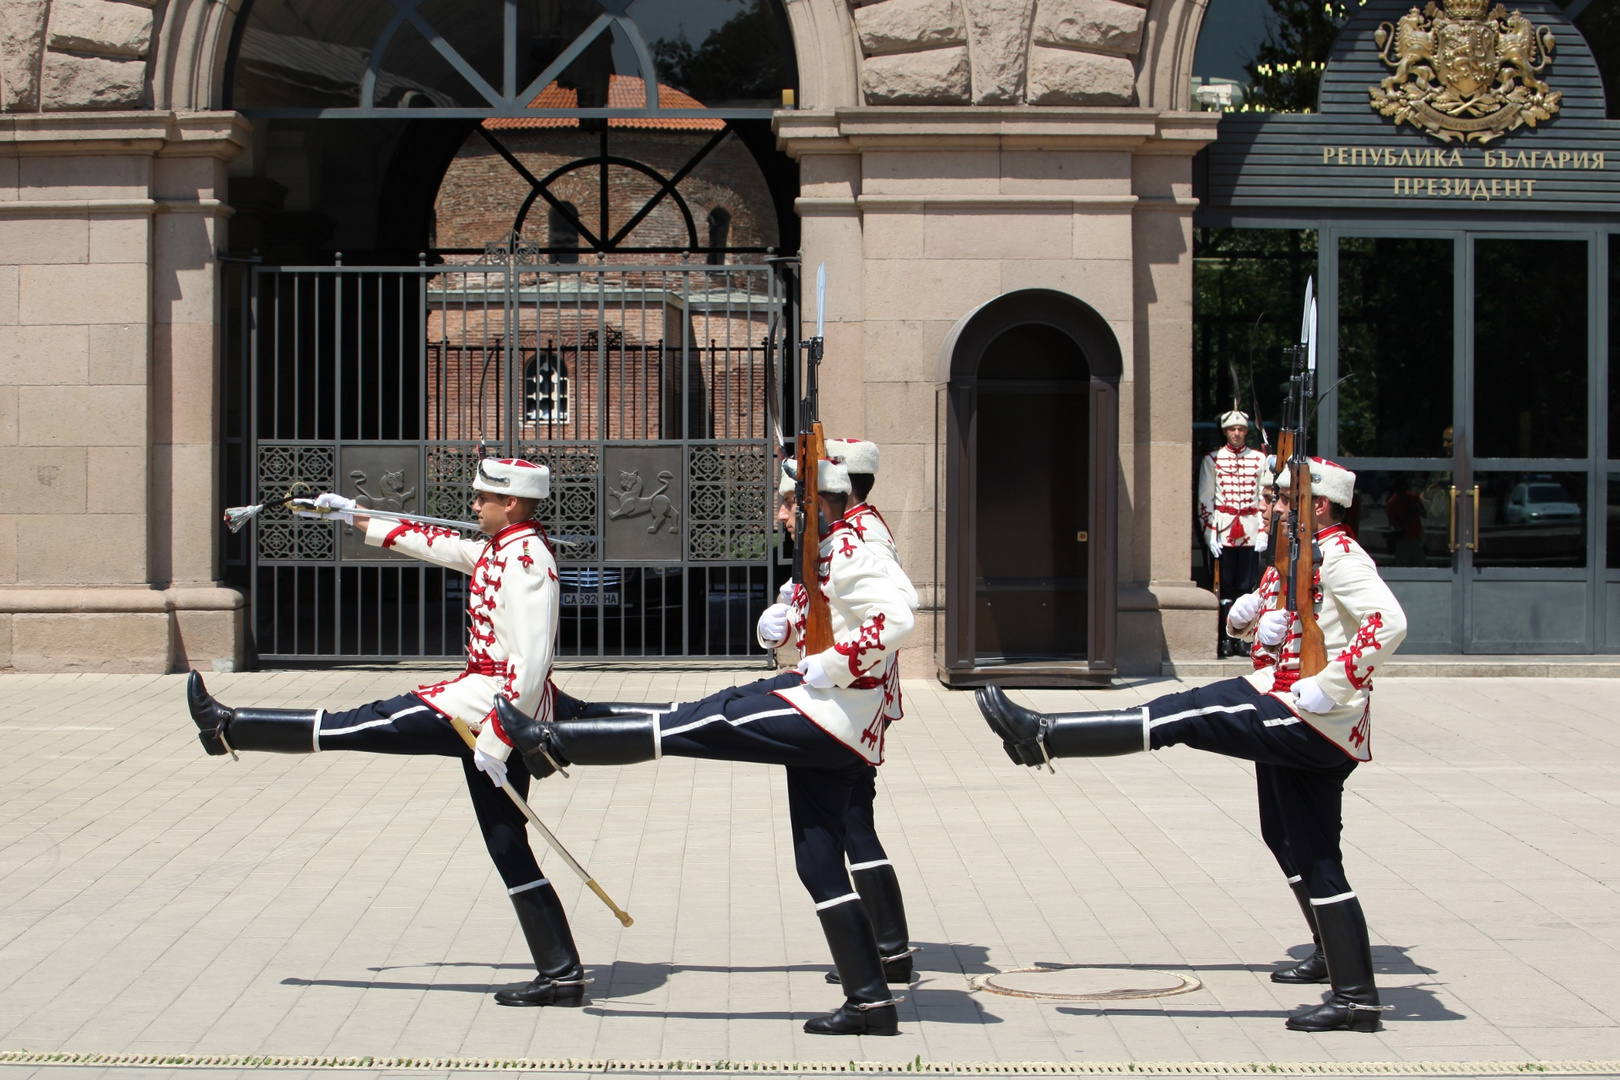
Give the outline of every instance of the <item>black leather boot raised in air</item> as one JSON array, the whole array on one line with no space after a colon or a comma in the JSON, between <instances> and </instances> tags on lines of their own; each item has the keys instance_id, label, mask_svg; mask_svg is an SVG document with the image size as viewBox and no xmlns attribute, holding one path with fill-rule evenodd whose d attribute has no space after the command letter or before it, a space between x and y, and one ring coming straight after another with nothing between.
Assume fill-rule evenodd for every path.
<instances>
[{"instance_id":1,"label":"black leather boot raised in air","mask_svg":"<svg viewBox=\"0 0 1620 1080\"><path fill-rule=\"evenodd\" d=\"M211 756L220 756L238 751L259 751L302 754L315 753L315 726L320 715L319 710L290 710L245 708L231 709L220 704L208 692L199 673L192 671L187 680L187 704L205 751Z\"/></svg>"},{"instance_id":2,"label":"black leather boot raised in air","mask_svg":"<svg viewBox=\"0 0 1620 1080\"><path fill-rule=\"evenodd\" d=\"M1150 749L1148 713L1145 707L1119 712L1099 712L1042 714L1016 704L995 684L977 690L976 703L988 724L1002 740L1009 758L1018 764L1029 766L1048 765L1053 758L1118 756Z\"/></svg>"},{"instance_id":3,"label":"black leather boot raised in air","mask_svg":"<svg viewBox=\"0 0 1620 1080\"><path fill-rule=\"evenodd\" d=\"M657 756L656 717L647 713L560 722L545 722L523 714L504 697L496 696L495 705L501 725L533 775L540 779L558 768L573 765L622 765L654 760Z\"/></svg>"},{"instance_id":4,"label":"black leather boot raised in air","mask_svg":"<svg viewBox=\"0 0 1620 1080\"><path fill-rule=\"evenodd\" d=\"M1320 984L1328 982L1328 971L1317 927L1314 909L1310 903L1308 889L1302 881L1292 881L1290 886L1296 897L1312 934L1313 951L1307 958L1288 967L1272 972L1270 978L1274 983L1295 984Z\"/></svg>"},{"instance_id":5,"label":"black leather boot raised in air","mask_svg":"<svg viewBox=\"0 0 1620 1080\"><path fill-rule=\"evenodd\" d=\"M1331 994L1326 1002L1290 1016L1285 1026L1292 1030L1311 1032L1342 1030L1374 1032L1382 1029L1381 1017L1383 1010L1374 980L1368 933L1359 900L1353 897L1335 903L1316 906L1315 915L1332 987Z\"/></svg>"},{"instance_id":6,"label":"black leather boot raised in air","mask_svg":"<svg viewBox=\"0 0 1620 1080\"><path fill-rule=\"evenodd\" d=\"M511 899L538 972L537 977L526 985L499 991L494 996L498 1004L517 1007L559 1006L576 1008L584 1003L584 973L560 899L548 881L512 892Z\"/></svg>"},{"instance_id":7,"label":"black leather boot raised in air","mask_svg":"<svg viewBox=\"0 0 1620 1080\"><path fill-rule=\"evenodd\" d=\"M615 702L587 701L573 697L560 690L556 692L554 714L557 721L566 722L578 719L594 719L617 716L633 716L668 711L671 707L670 703Z\"/></svg>"},{"instance_id":8,"label":"black leather boot raised in air","mask_svg":"<svg viewBox=\"0 0 1620 1080\"><path fill-rule=\"evenodd\" d=\"M808 1020L803 1027L807 1033L837 1035L898 1035L897 999L890 996L871 922L862 903L852 899L818 911L846 998L845 1003L837 1011Z\"/></svg>"}]
</instances>

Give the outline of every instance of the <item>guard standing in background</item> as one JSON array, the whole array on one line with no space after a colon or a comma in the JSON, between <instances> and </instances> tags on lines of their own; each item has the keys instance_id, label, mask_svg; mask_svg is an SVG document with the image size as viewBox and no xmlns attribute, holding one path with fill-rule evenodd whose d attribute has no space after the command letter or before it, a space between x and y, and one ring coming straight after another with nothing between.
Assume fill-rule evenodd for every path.
<instances>
[{"instance_id":1,"label":"guard standing in background","mask_svg":"<svg viewBox=\"0 0 1620 1080\"><path fill-rule=\"evenodd\" d=\"M1259 578L1259 552L1266 550L1266 534L1257 479L1266 458L1259 450L1246 446L1250 422L1248 416L1235 408L1219 419L1226 441L1201 461L1198 484L1198 516L1204 542L1215 564L1223 619L1233 600L1256 589ZM1224 640L1220 655L1243 655L1248 647L1231 638Z\"/></svg>"}]
</instances>

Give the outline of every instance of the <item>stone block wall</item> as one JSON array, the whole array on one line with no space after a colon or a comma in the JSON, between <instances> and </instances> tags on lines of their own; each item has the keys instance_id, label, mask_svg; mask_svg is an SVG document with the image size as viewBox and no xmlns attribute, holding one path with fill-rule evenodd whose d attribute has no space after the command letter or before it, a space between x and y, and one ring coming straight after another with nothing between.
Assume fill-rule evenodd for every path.
<instances>
[{"instance_id":1,"label":"stone block wall","mask_svg":"<svg viewBox=\"0 0 1620 1080\"><path fill-rule=\"evenodd\" d=\"M1142 49L1147 18L1146 4L1113 0L853 0L853 18L861 54L861 92L868 105L1135 105L1137 58Z\"/></svg>"},{"instance_id":2,"label":"stone block wall","mask_svg":"<svg viewBox=\"0 0 1620 1080\"><path fill-rule=\"evenodd\" d=\"M149 66L154 34L153 0L126 2L119 0L8 0L0 6L0 112L19 112L139 109L148 103Z\"/></svg>"}]
</instances>

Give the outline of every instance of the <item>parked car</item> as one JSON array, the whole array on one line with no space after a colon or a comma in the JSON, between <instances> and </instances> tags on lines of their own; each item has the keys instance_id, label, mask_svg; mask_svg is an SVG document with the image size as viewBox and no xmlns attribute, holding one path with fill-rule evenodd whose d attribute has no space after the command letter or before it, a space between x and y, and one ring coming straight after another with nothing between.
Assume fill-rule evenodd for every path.
<instances>
[{"instance_id":1,"label":"parked car","mask_svg":"<svg viewBox=\"0 0 1620 1080\"><path fill-rule=\"evenodd\" d=\"M1502 511L1505 522L1512 524L1536 524L1556 522L1579 521L1582 516L1582 507L1573 500L1565 488L1556 482L1537 481L1517 484Z\"/></svg>"}]
</instances>

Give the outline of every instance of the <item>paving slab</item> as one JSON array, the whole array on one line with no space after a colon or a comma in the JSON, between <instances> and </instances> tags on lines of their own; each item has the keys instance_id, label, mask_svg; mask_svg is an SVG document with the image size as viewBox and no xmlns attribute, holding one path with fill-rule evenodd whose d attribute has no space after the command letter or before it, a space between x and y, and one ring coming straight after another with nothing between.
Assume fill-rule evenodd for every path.
<instances>
[{"instance_id":1,"label":"paving slab","mask_svg":"<svg viewBox=\"0 0 1620 1080\"><path fill-rule=\"evenodd\" d=\"M526 1010L496 1007L490 989L529 978L526 949L474 824L459 768L445 760L332 753L206 758L191 731L180 676L0 675L0 852L0 1077L288 1074L459 1075L490 1071L814 1075L892 1071L1328 1075L1610 1075L1620 1070L1620 896L1620 711L1604 679L1402 677L1377 689L1373 762L1353 774L1345 800L1347 869L1367 909L1384 1000L1393 1006L1382 1034L1287 1033L1281 1021L1320 989L1271 984L1270 970L1305 947L1294 901L1258 836L1251 766L1181 748L1123 758L1063 761L1054 775L1011 766L964 693L912 680L879 777L879 826L903 883L921 977L905 994L898 1038L833 1039L804 1034L802 1021L838 1004L818 923L794 871L780 769L676 759L627 768L578 769L535 786L534 807L636 921L626 929L554 857L544 860L568 908L591 981L585 1008ZM347 707L427 681L432 671L381 669L215 674L209 684L226 704ZM564 671L558 681L577 697L656 700L691 698L759 675L757 671ZM1155 678L1090 692L1029 691L1016 695L1041 708L1124 708L1189 683ZM1194 986L1168 997L1062 1000L1100 980L1131 987ZM1047 997L1007 996L974 981L1022 967L1025 990L1052 979Z\"/></svg>"}]
</instances>

